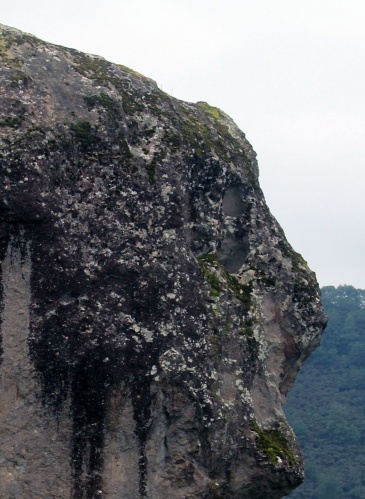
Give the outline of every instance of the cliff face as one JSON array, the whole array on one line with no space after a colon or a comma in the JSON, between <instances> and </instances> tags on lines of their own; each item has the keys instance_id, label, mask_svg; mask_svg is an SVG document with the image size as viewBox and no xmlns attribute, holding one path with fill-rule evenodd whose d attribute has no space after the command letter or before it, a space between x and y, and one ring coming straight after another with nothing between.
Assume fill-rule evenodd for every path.
<instances>
[{"instance_id":1,"label":"cliff face","mask_svg":"<svg viewBox=\"0 0 365 499\"><path fill-rule=\"evenodd\" d=\"M161 92L153 81L122 66L69 49L49 44L0 24L0 159L1 165L0 206L1 316L0 497L32 498L236 498L280 498L303 480L302 460L294 436L280 407L303 361L317 345L325 322L315 276L289 244L267 207L259 185L255 152L229 116L205 103L187 104Z\"/></svg>"}]
</instances>

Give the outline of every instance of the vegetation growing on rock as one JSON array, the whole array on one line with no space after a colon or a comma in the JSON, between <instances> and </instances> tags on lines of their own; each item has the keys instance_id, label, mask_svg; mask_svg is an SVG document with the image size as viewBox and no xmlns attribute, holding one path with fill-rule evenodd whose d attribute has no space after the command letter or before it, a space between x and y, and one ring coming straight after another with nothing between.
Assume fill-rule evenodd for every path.
<instances>
[{"instance_id":1,"label":"vegetation growing on rock","mask_svg":"<svg viewBox=\"0 0 365 499\"><path fill-rule=\"evenodd\" d=\"M251 428L257 433L258 437L259 443L262 449L268 457L272 464L276 465L282 460L288 460L290 465L294 465L296 461L295 457L293 453L290 449L289 444L284 434L279 430L264 430L258 425L256 421L251 421Z\"/></svg>"}]
</instances>

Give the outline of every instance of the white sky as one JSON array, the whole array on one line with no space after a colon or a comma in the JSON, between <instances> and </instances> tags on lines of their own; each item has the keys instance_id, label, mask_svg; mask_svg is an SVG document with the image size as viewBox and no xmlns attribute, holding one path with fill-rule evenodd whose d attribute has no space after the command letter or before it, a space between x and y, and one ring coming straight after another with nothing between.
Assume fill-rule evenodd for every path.
<instances>
[{"instance_id":1,"label":"white sky","mask_svg":"<svg viewBox=\"0 0 365 499\"><path fill-rule=\"evenodd\" d=\"M294 248L303 255L317 275L320 285L350 284L365 289L365 233L363 221L365 210L365 174L363 149L365 125L365 0L117 0L11 0L2 11L0 22L34 34L44 40L103 56L107 59L130 67L154 79L163 90L181 99L194 102L204 100L228 113L242 129L258 154L261 184L271 211L281 224Z\"/></svg>"}]
</instances>

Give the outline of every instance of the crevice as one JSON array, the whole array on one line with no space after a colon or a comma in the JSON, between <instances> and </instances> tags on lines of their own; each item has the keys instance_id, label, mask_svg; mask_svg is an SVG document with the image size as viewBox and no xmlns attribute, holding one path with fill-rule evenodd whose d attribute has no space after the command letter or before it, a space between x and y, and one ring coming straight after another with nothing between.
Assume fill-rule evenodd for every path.
<instances>
[{"instance_id":1,"label":"crevice","mask_svg":"<svg viewBox=\"0 0 365 499\"><path fill-rule=\"evenodd\" d=\"M138 439L139 455L138 461L139 477L139 491L141 498L147 497L147 486L148 460L146 454L146 445L147 439L151 425L151 405L150 382L149 377L146 372L141 372L131 378L131 390L130 390L134 416L134 418L136 425L135 433Z\"/></svg>"},{"instance_id":2,"label":"crevice","mask_svg":"<svg viewBox=\"0 0 365 499\"><path fill-rule=\"evenodd\" d=\"M105 425L108 404L110 395L105 382L105 373L90 356L85 356L75 369L71 386L71 410L73 422L73 430L71 462L73 481L74 479L73 499L92 499L102 497L102 480Z\"/></svg>"}]
</instances>

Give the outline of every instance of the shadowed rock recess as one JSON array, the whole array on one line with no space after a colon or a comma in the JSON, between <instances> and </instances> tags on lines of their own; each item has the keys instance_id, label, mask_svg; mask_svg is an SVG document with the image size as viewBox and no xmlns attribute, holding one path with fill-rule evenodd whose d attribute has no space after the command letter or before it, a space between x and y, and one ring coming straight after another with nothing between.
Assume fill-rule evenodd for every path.
<instances>
[{"instance_id":1,"label":"shadowed rock recess","mask_svg":"<svg viewBox=\"0 0 365 499\"><path fill-rule=\"evenodd\" d=\"M153 81L129 69L98 57L43 42L28 34L0 25L0 164L1 357L0 402L0 497L29 499L152 498L281 498L303 480L303 465L296 439L283 414L282 402L304 360L318 344L325 322L316 278L300 255L294 252L266 205L258 181L257 157L241 131L225 113L203 102L193 104L180 101L162 92Z\"/></svg>"}]
</instances>

